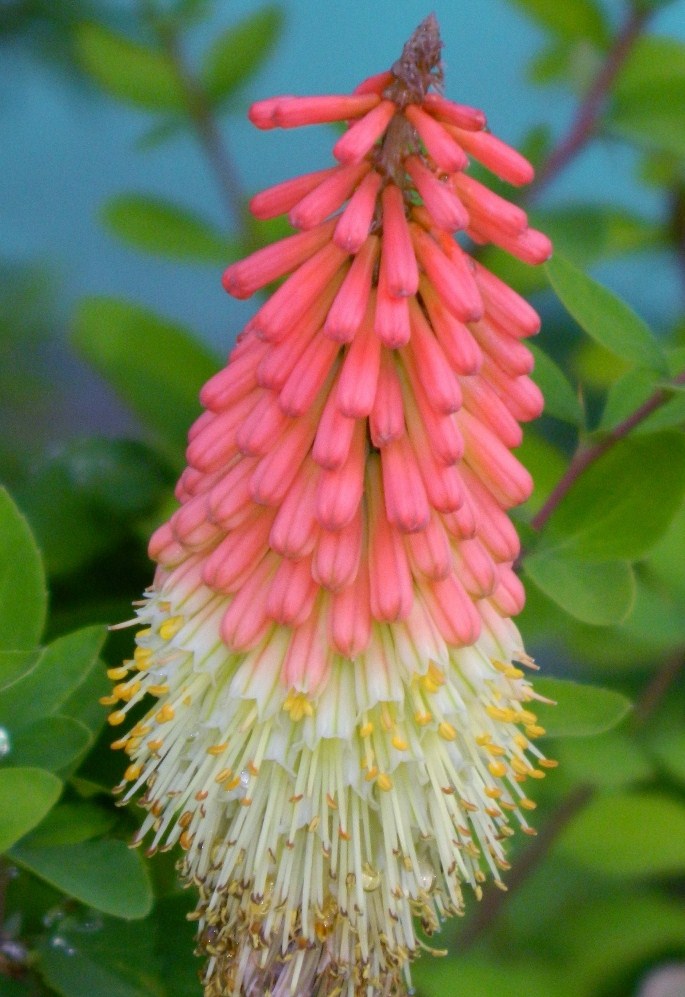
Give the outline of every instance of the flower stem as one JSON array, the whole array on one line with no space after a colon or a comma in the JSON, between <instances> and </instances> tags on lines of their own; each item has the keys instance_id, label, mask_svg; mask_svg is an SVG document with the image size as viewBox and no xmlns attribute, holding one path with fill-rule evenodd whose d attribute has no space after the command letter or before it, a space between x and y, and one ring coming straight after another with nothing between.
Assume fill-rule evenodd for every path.
<instances>
[{"instance_id":1,"label":"flower stem","mask_svg":"<svg viewBox=\"0 0 685 997\"><path fill-rule=\"evenodd\" d=\"M595 444L589 446L581 444L574 455L568 467L542 507L531 520L530 525L537 531L542 529L562 500L584 471L621 440L628 436L631 431L672 397L668 385L658 389L643 403ZM685 370L670 381L673 386L685 385Z\"/></svg>"},{"instance_id":2,"label":"flower stem","mask_svg":"<svg viewBox=\"0 0 685 997\"><path fill-rule=\"evenodd\" d=\"M238 172L231 153L221 137L209 98L203 86L187 65L182 52L177 28L169 19L159 15L154 0L140 0L142 8L176 74L185 102L189 118L215 177L224 205L233 224L237 225L244 241L249 243L251 234L246 202L238 176Z\"/></svg>"},{"instance_id":3,"label":"flower stem","mask_svg":"<svg viewBox=\"0 0 685 997\"><path fill-rule=\"evenodd\" d=\"M552 151L539 170L535 181L529 191L529 201L537 198L542 190L565 169L593 137L599 124L605 103L615 80L641 34L652 12L645 7L631 6L626 21L618 33L585 97L580 104L569 130Z\"/></svg>"}]
</instances>

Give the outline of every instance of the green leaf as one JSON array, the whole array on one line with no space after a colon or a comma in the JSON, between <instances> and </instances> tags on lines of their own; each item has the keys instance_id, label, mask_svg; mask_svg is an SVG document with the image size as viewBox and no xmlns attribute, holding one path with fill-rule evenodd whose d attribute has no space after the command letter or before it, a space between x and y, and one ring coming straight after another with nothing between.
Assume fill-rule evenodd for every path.
<instances>
[{"instance_id":1,"label":"green leaf","mask_svg":"<svg viewBox=\"0 0 685 997\"><path fill-rule=\"evenodd\" d=\"M219 100L230 95L254 73L258 70L273 48L281 33L284 19L281 7L269 5L246 17L217 37L206 54L203 71L204 86L212 99Z\"/></svg>"},{"instance_id":2,"label":"green leaf","mask_svg":"<svg viewBox=\"0 0 685 997\"><path fill-rule=\"evenodd\" d=\"M685 157L685 79L655 80L616 97L608 121L612 132L646 146L670 152L679 157Z\"/></svg>"},{"instance_id":3,"label":"green leaf","mask_svg":"<svg viewBox=\"0 0 685 997\"><path fill-rule=\"evenodd\" d=\"M32 847L25 843L18 844L10 852L11 859L69 896L106 914L130 920L146 917L152 906L152 892L145 868L137 851L132 851L125 842L115 839L86 840L72 845L41 847Z\"/></svg>"},{"instance_id":4,"label":"green leaf","mask_svg":"<svg viewBox=\"0 0 685 997\"><path fill-rule=\"evenodd\" d=\"M685 806L679 801L664 794L633 791L599 796L591 802L574 820L561 836L557 846L562 853L592 871L615 876L651 876L685 872Z\"/></svg>"},{"instance_id":5,"label":"green leaf","mask_svg":"<svg viewBox=\"0 0 685 997\"><path fill-rule=\"evenodd\" d=\"M552 239L556 252L562 253L580 266L610 257L663 244L665 240L663 229L652 221L615 206L580 202L534 212L534 222Z\"/></svg>"},{"instance_id":6,"label":"green leaf","mask_svg":"<svg viewBox=\"0 0 685 997\"><path fill-rule=\"evenodd\" d=\"M26 837L25 844L32 848L63 845L72 845L103 835L115 824L115 818L111 811L89 802L61 803L53 808L41 823Z\"/></svg>"},{"instance_id":7,"label":"green leaf","mask_svg":"<svg viewBox=\"0 0 685 997\"><path fill-rule=\"evenodd\" d=\"M37 648L32 650L22 651L0 651L0 694L30 672L37 662L40 650Z\"/></svg>"},{"instance_id":8,"label":"green leaf","mask_svg":"<svg viewBox=\"0 0 685 997\"><path fill-rule=\"evenodd\" d=\"M535 692L552 700L556 705L536 703L535 708L539 721L550 737L584 737L602 733L616 726L627 714L631 708L631 703L626 697L616 691L554 678L538 678L535 682Z\"/></svg>"},{"instance_id":9,"label":"green leaf","mask_svg":"<svg viewBox=\"0 0 685 997\"><path fill-rule=\"evenodd\" d=\"M178 76L167 55L159 50L145 46L113 31L101 24L91 23L81 23L75 30L75 42L77 55L84 70L111 95L123 101L145 109L154 111L183 110L186 104Z\"/></svg>"},{"instance_id":10,"label":"green leaf","mask_svg":"<svg viewBox=\"0 0 685 997\"><path fill-rule=\"evenodd\" d=\"M219 230L190 210L163 199L134 194L123 194L110 199L104 204L103 219L110 230L124 242L138 249L154 254L177 259L224 265L239 254L238 246L231 246Z\"/></svg>"},{"instance_id":11,"label":"green leaf","mask_svg":"<svg viewBox=\"0 0 685 997\"><path fill-rule=\"evenodd\" d=\"M33 767L17 768L0 768L0 813L3 817L0 821L0 853L5 852L21 838L39 824L59 798L62 790L62 781L51 773Z\"/></svg>"},{"instance_id":12,"label":"green leaf","mask_svg":"<svg viewBox=\"0 0 685 997\"><path fill-rule=\"evenodd\" d=\"M637 368L629 371L613 384L609 390L599 426L599 430L610 430L627 418L663 385L663 381L651 372ZM672 397L659 406L652 414L635 426L631 432L635 434L649 433L682 425L685 421L685 395L674 388Z\"/></svg>"},{"instance_id":13,"label":"green leaf","mask_svg":"<svg viewBox=\"0 0 685 997\"><path fill-rule=\"evenodd\" d=\"M685 43L674 38L646 35L637 39L620 71L614 86L614 94L619 98L631 97L644 86L648 84L662 83L685 79Z\"/></svg>"},{"instance_id":14,"label":"green leaf","mask_svg":"<svg viewBox=\"0 0 685 997\"><path fill-rule=\"evenodd\" d=\"M647 554L665 532L680 506L685 494L685 438L674 432L664 432L647 436L621 440L583 473L560 503L545 528L540 549L563 548L567 554L592 561L635 559ZM656 502L654 488L659 488Z\"/></svg>"},{"instance_id":15,"label":"green leaf","mask_svg":"<svg viewBox=\"0 0 685 997\"><path fill-rule=\"evenodd\" d=\"M533 344L527 343L528 348L534 356L535 362L533 378L542 391L545 398L545 413L576 426L583 426L585 421L583 408L576 393L561 369L547 354Z\"/></svg>"},{"instance_id":16,"label":"green leaf","mask_svg":"<svg viewBox=\"0 0 685 997\"><path fill-rule=\"evenodd\" d=\"M517 450L517 457L532 475L535 485L534 493L520 510L532 514L538 510L559 481L567 466L567 458L565 454L530 426L526 426L522 444ZM535 539L534 533L530 538L531 544Z\"/></svg>"},{"instance_id":17,"label":"green leaf","mask_svg":"<svg viewBox=\"0 0 685 997\"><path fill-rule=\"evenodd\" d=\"M614 354L630 362L667 373L666 359L660 346L648 327L631 308L609 290L589 277L558 253L545 264L550 282L556 294L568 312L590 336Z\"/></svg>"},{"instance_id":18,"label":"green leaf","mask_svg":"<svg viewBox=\"0 0 685 997\"><path fill-rule=\"evenodd\" d=\"M200 412L198 397L201 386L218 369L218 361L183 328L131 303L109 298L90 298L83 302L78 312L74 334L74 343L83 356L97 369L152 430L165 456L176 466L181 465L185 451L188 428Z\"/></svg>"},{"instance_id":19,"label":"green leaf","mask_svg":"<svg viewBox=\"0 0 685 997\"><path fill-rule=\"evenodd\" d=\"M103 626L90 626L58 638L43 650L36 666L31 672L8 689L0 699L0 723L12 731L17 731L50 714L55 714L97 665L99 652L105 640L106 632Z\"/></svg>"},{"instance_id":20,"label":"green leaf","mask_svg":"<svg viewBox=\"0 0 685 997\"><path fill-rule=\"evenodd\" d=\"M421 997L523 997L548 997L553 994L557 997L573 997L573 986L567 987L557 973L553 975L547 966L541 965L539 960L530 957L525 961L499 963L466 953L443 958L421 958L412 965L412 980L417 985Z\"/></svg>"},{"instance_id":21,"label":"green leaf","mask_svg":"<svg viewBox=\"0 0 685 997\"><path fill-rule=\"evenodd\" d=\"M565 0L564 4L553 0L515 0L518 6L523 8L528 15L536 20L546 28L565 39L572 40L589 39L600 47L606 47L610 38L610 33L601 9L593 0Z\"/></svg>"},{"instance_id":22,"label":"green leaf","mask_svg":"<svg viewBox=\"0 0 685 997\"><path fill-rule=\"evenodd\" d=\"M12 739L12 749L8 760L14 765L35 767L57 772L71 763L85 752L93 740L90 732L85 725L70 717L60 716L48 716L37 720L14 735Z\"/></svg>"},{"instance_id":23,"label":"green leaf","mask_svg":"<svg viewBox=\"0 0 685 997\"><path fill-rule=\"evenodd\" d=\"M26 667L42 633L45 621L47 598L44 575L40 555L28 525L5 490L0 488L0 652L29 652L19 662L13 653L4 661L0 657L0 666L7 664L7 673L0 672L0 679L4 685L8 681L14 681L19 670Z\"/></svg>"},{"instance_id":24,"label":"green leaf","mask_svg":"<svg viewBox=\"0 0 685 997\"><path fill-rule=\"evenodd\" d=\"M643 750L630 738L620 731L613 730L590 738L566 738L559 741L554 748L554 757L559 761L560 773L580 783L591 783L597 787L608 788L617 788L648 779L653 773L653 768Z\"/></svg>"},{"instance_id":25,"label":"green leaf","mask_svg":"<svg viewBox=\"0 0 685 997\"><path fill-rule=\"evenodd\" d=\"M162 982L155 950L157 932L155 922L129 924L88 911L81 915L71 916L61 920L50 937L41 942L38 948L38 969L52 990L66 997L111 997L165 997L170 993L181 994L174 986L169 988ZM187 961L192 961L192 948L188 947L185 953Z\"/></svg>"},{"instance_id":26,"label":"green leaf","mask_svg":"<svg viewBox=\"0 0 685 997\"><path fill-rule=\"evenodd\" d=\"M624 561L605 561L598 563L588 563L567 555L563 550L529 555L524 562L526 575L551 599L567 613L583 622L598 626L605 626L621 622L628 616L634 604L636 588L634 574L630 565Z\"/></svg>"}]
</instances>

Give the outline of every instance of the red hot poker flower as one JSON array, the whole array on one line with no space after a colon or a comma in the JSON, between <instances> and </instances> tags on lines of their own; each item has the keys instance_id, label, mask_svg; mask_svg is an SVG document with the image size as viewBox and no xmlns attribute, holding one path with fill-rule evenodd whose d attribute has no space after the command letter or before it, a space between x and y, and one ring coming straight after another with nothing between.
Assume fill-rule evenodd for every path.
<instances>
[{"instance_id":1,"label":"red hot poker flower","mask_svg":"<svg viewBox=\"0 0 685 997\"><path fill-rule=\"evenodd\" d=\"M142 790L152 850L181 843L183 876L199 887L200 946L208 956L206 995L366 995L399 993L419 946L413 918L431 934L444 916L462 912L464 882L479 896L486 869L500 887L511 820L530 833L525 813L534 807L521 784L542 777L548 763L533 742L542 731L528 705L536 697L520 666L532 667L512 619L525 597L512 565L520 547L506 510L530 496L531 477L510 452L521 440L519 422L538 416L543 400L530 377L532 358L520 340L538 331L539 319L530 306L468 253L468 244L494 243L528 263L541 263L551 252L547 237L529 228L526 214L466 173L471 158L513 185L531 181L534 172L525 159L486 131L483 113L443 98L438 26L431 16L417 30L392 69L362 82L352 95L272 98L253 105L249 117L260 129L346 121L334 150L338 165L280 183L254 197L250 206L259 219L285 214L299 232L229 267L223 279L229 293L242 298L284 278L242 331L228 364L201 391L205 412L190 430L187 467L178 484L179 510L153 536L149 550L159 569L142 609L134 659L116 673L114 726L147 694L157 703L118 743L130 757L125 800Z\"/></svg>"}]
</instances>

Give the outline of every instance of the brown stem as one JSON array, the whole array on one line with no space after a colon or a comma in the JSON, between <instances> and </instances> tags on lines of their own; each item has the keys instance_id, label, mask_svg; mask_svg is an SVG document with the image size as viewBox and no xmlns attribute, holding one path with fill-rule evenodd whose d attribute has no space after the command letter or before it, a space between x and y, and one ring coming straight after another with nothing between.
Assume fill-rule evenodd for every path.
<instances>
[{"instance_id":1,"label":"brown stem","mask_svg":"<svg viewBox=\"0 0 685 997\"><path fill-rule=\"evenodd\" d=\"M544 187L548 184L567 166L592 138L599 123L606 99L617 76L644 28L651 13L647 8L632 7L623 26L616 36L610 49L590 88L578 108L574 119L568 132L552 151L538 172L536 179L529 190L529 200L536 198Z\"/></svg>"},{"instance_id":2,"label":"brown stem","mask_svg":"<svg viewBox=\"0 0 685 997\"><path fill-rule=\"evenodd\" d=\"M658 389L640 406L594 445L586 446L581 445L573 457L567 469L541 508L531 520L530 525L536 530L542 529L554 511L583 472L650 415L670 398L668 387ZM673 379L671 383L676 386L685 384L685 370Z\"/></svg>"},{"instance_id":3,"label":"brown stem","mask_svg":"<svg viewBox=\"0 0 685 997\"><path fill-rule=\"evenodd\" d=\"M176 74L191 122L213 172L225 206L232 222L238 226L244 240L248 243L250 236L249 217L236 166L231 155L220 134L207 93L187 65L183 56L177 30L169 19L160 15L153 0L140 0L142 8L157 36Z\"/></svg>"}]
</instances>

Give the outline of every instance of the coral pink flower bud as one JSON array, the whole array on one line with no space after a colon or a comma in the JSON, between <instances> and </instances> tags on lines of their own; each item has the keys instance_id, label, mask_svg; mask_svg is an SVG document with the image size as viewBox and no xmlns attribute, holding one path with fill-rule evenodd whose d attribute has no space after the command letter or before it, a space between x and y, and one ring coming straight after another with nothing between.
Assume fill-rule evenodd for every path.
<instances>
[{"instance_id":1,"label":"coral pink flower bud","mask_svg":"<svg viewBox=\"0 0 685 997\"><path fill-rule=\"evenodd\" d=\"M227 364L200 392L205 411L189 430L187 465L175 489L179 507L150 539L150 554L158 563L153 585L140 606L135 670L112 694L124 704L109 719L118 725L133 708L141 718L126 739L128 800L144 789L141 837L150 835L150 852L180 844L182 880L198 889L199 948L206 952L205 997L405 995L412 961L422 947L414 921L432 933L446 915L463 912L467 885L479 895L487 871L501 887L509 819L530 833L521 783L529 771L540 775L532 687L520 668L531 664L511 617L522 609L525 592L514 571L520 542L506 510L530 496L531 477L510 451L521 442L520 423L539 414L543 402L523 339L539 330L533 307L470 255L452 235L457 230L533 264L547 258L552 247L517 207L466 174L469 156L515 185L533 178L528 161L487 132L483 113L442 97L439 29L432 15L419 26L390 70L367 78L350 95L274 98L254 103L248 116L259 129L344 121L333 152L342 164L292 178L252 197L251 209L258 219L287 214L298 232L227 267L223 286L240 299L282 279L242 330Z\"/></svg>"}]
</instances>

